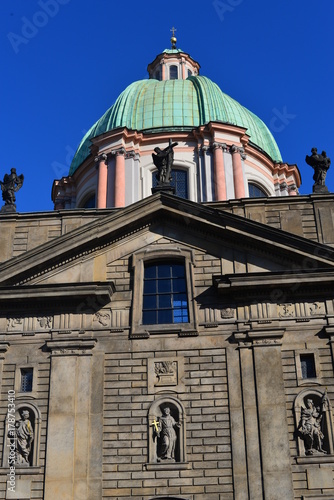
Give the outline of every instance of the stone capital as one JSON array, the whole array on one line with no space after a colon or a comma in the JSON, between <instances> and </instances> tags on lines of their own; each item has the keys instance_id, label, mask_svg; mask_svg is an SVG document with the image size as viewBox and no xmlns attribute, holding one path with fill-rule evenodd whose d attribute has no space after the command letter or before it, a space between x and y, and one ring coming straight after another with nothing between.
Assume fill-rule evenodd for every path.
<instances>
[{"instance_id":1,"label":"stone capital","mask_svg":"<svg viewBox=\"0 0 334 500\"><path fill-rule=\"evenodd\" d=\"M103 161L106 162L107 162L107 154L99 154L101 155L97 155L94 160L96 162L94 163L99 163Z\"/></svg>"},{"instance_id":2,"label":"stone capital","mask_svg":"<svg viewBox=\"0 0 334 500\"><path fill-rule=\"evenodd\" d=\"M75 339L71 340L65 339L67 340L52 340L46 342L47 347L51 352L52 356L64 356L92 355L92 351L97 343L96 339Z\"/></svg>"},{"instance_id":3,"label":"stone capital","mask_svg":"<svg viewBox=\"0 0 334 500\"><path fill-rule=\"evenodd\" d=\"M214 142L212 144L212 148L213 150L218 149L222 149L223 151L227 151L228 147L226 143Z\"/></svg>"},{"instance_id":4,"label":"stone capital","mask_svg":"<svg viewBox=\"0 0 334 500\"><path fill-rule=\"evenodd\" d=\"M275 329L271 328L256 328L248 332L249 337L252 342L254 347L260 347L277 346L282 344L282 341L285 330L280 328Z\"/></svg>"},{"instance_id":5,"label":"stone capital","mask_svg":"<svg viewBox=\"0 0 334 500\"><path fill-rule=\"evenodd\" d=\"M121 148L114 150L111 151L111 154L116 156L125 155L126 153L126 151L124 147L121 147Z\"/></svg>"},{"instance_id":6,"label":"stone capital","mask_svg":"<svg viewBox=\"0 0 334 500\"><path fill-rule=\"evenodd\" d=\"M280 328L279 329L267 328L258 328L254 329L251 329L244 332L235 332L233 336L235 341L239 344L239 348L259 347L280 346L282 343L282 341L285 330Z\"/></svg>"},{"instance_id":7,"label":"stone capital","mask_svg":"<svg viewBox=\"0 0 334 500\"><path fill-rule=\"evenodd\" d=\"M10 343L8 342L1 342L0 345L0 361L4 359L5 359L5 355L10 345Z\"/></svg>"},{"instance_id":8,"label":"stone capital","mask_svg":"<svg viewBox=\"0 0 334 500\"><path fill-rule=\"evenodd\" d=\"M137 155L136 154L134 150L126 152L125 153L125 157L126 159L131 158L136 158Z\"/></svg>"},{"instance_id":9,"label":"stone capital","mask_svg":"<svg viewBox=\"0 0 334 500\"><path fill-rule=\"evenodd\" d=\"M245 159L246 155L244 153L244 148L234 145L233 144L230 148L230 152L233 154L235 153L239 153L241 155L242 159Z\"/></svg>"},{"instance_id":10,"label":"stone capital","mask_svg":"<svg viewBox=\"0 0 334 500\"><path fill-rule=\"evenodd\" d=\"M325 325L324 330L329 339L330 344L331 343L334 343L334 326L326 326Z\"/></svg>"}]
</instances>

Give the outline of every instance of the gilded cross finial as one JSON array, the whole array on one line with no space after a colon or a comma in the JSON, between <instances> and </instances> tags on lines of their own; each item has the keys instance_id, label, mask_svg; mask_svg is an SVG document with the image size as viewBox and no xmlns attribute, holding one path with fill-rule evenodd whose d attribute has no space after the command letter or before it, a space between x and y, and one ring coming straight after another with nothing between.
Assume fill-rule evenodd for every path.
<instances>
[{"instance_id":1,"label":"gilded cross finial","mask_svg":"<svg viewBox=\"0 0 334 500\"><path fill-rule=\"evenodd\" d=\"M176 47L177 38L175 36L175 32L177 31L175 27L171 27L173 28L169 30L172 32L171 42L172 46L172 49L175 49Z\"/></svg>"}]
</instances>

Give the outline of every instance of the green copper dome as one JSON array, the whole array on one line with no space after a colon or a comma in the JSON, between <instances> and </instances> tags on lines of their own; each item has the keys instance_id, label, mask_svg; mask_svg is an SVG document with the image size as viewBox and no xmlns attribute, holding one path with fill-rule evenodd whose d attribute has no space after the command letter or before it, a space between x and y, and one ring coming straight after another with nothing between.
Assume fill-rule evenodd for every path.
<instances>
[{"instance_id":1,"label":"green copper dome","mask_svg":"<svg viewBox=\"0 0 334 500\"><path fill-rule=\"evenodd\" d=\"M192 128L207 124L211 121L228 123L246 128L251 142L265 152L275 161L282 161L278 147L271 133L263 121L236 101L222 92L216 84L204 76L192 76L185 80L168 80L160 81L153 79L137 81L128 86L120 95L116 101L85 135L80 144L71 164L69 175L73 174L81 164L90 154L91 138L120 127L141 131L150 131L167 129L188 130Z\"/></svg>"}]
</instances>

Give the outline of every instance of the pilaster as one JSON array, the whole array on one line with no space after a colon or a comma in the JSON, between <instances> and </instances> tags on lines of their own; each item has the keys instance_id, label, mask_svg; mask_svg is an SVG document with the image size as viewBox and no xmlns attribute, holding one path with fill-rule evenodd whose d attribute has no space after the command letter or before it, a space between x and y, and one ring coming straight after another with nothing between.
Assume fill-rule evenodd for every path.
<instances>
[{"instance_id":1,"label":"pilaster","mask_svg":"<svg viewBox=\"0 0 334 500\"><path fill-rule=\"evenodd\" d=\"M248 477L249 499L256 500L263 497L263 492L261 466L261 459L259 443L260 442L256 398L256 388L255 384L252 345L250 341L239 339L239 345L240 365L242 384L242 391L244 418L244 422L246 446L246 450L248 469Z\"/></svg>"},{"instance_id":2,"label":"pilaster","mask_svg":"<svg viewBox=\"0 0 334 500\"><path fill-rule=\"evenodd\" d=\"M97 163L98 173L97 197L97 202L96 204L97 208L106 208L107 204L107 193L108 177L107 154L101 154L95 158L95 162Z\"/></svg>"},{"instance_id":3,"label":"pilaster","mask_svg":"<svg viewBox=\"0 0 334 500\"><path fill-rule=\"evenodd\" d=\"M214 159L214 177L215 197L215 201L222 201L226 200L226 183L225 172L223 151L227 149L227 145L223 143L222 144L216 142L213 143Z\"/></svg>"},{"instance_id":4,"label":"pilaster","mask_svg":"<svg viewBox=\"0 0 334 500\"><path fill-rule=\"evenodd\" d=\"M125 148L119 148L121 149L111 152L116 156L115 171L114 193L115 207L125 207Z\"/></svg>"},{"instance_id":5,"label":"pilaster","mask_svg":"<svg viewBox=\"0 0 334 500\"><path fill-rule=\"evenodd\" d=\"M78 498L89 500L89 457L96 446L91 441L92 426L91 417L92 412L90 395L92 391L92 350L97 342L93 339L75 339L67 340L52 340L46 343L51 352L50 390L47 439L48 447L46 457L45 492L45 500L52 500L56 498L67 500Z\"/></svg>"},{"instance_id":6,"label":"pilaster","mask_svg":"<svg viewBox=\"0 0 334 500\"><path fill-rule=\"evenodd\" d=\"M288 426L286 410L286 399L284 389L281 348L284 329L254 329L247 333L252 342L254 361L255 378L261 454L264 497L273 500L278 500L282 498L294 498L293 489Z\"/></svg>"},{"instance_id":7,"label":"pilaster","mask_svg":"<svg viewBox=\"0 0 334 500\"><path fill-rule=\"evenodd\" d=\"M236 199L244 198L246 196L245 191L244 177L241 159L241 156L244 152L243 148L238 147L233 144L230 149L232 156L233 171L233 175L235 195Z\"/></svg>"}]
</instances>

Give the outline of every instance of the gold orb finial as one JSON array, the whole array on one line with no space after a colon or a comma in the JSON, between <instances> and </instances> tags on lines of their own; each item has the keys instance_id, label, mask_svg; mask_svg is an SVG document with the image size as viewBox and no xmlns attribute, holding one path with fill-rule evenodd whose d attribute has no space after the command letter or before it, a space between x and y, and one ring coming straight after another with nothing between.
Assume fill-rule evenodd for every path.
<instances>
[{"instance_id":1,"label":"gold orb finial","mask_svg":"<svg viewBox=\"0 0 334 500\"><path fill-rule=\"evenodd\" d=\"M176 47L177 38L175 36L175 31L177 31L175 27L171 27L173 28L169 30L173 33L172 34L171 41L172 49L175 49Z\"/></svg>"}]
</instances>

